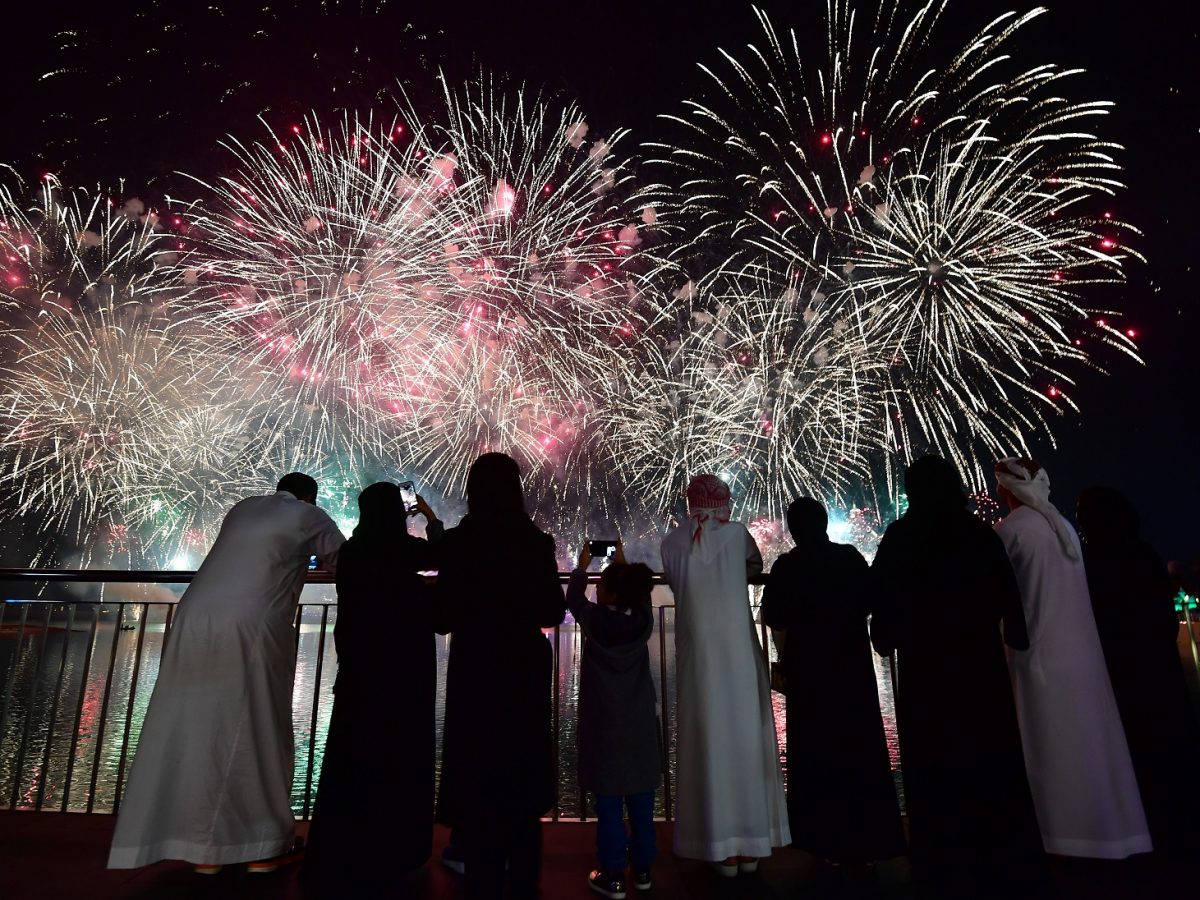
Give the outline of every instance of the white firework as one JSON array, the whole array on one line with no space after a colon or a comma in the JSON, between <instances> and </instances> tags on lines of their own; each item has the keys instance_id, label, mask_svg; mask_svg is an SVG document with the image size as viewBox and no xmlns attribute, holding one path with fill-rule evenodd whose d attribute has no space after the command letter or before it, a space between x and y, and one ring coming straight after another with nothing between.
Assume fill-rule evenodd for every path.
<instances>
[{"instance_id":1,"label":"white firework","mask_svg":"<svg viewBox=\"0 0 1200 900\"><path fill-rule=\"evenodd\" d=\"M724 291L694 298L694 309L665 349L661 368L647 368L635 386L630 407L639 414L619 416L607 424L619 449L614 459L635 485L648 493L657 512L671 512L682 496L689 477L714 471L731 485L741 514L780 517L797 496L839 497L854 479L866 476L866 454L873 445L870 410L877 376L845 322L819 297L802 297L794 287L777 288L790 280L761 269L746 269L723 280Z\"/></svg>"},{"instance_id":2,"label":"white firework","mask_svg":"<svg viewBox=\"0 0 1200 900\"><path fill-rule=\"evenodd\" d=\"M681 266L702 291L715 290L750 264L797 276L802 293L821 293L862 365L887 373L859 412L880 416L863 440L880 439L874 454L884 467L933 450L950 455L978 479L975 453L1024 447L1031 438L1050 434L1048 414L1070 406L1071 371L1092 363L1091 346L1108 343L1133 354L1132 345L1089 313L1081 286L1120 280L1131 252L1122 236L1133 229L1101 214L1098 205L1120 188L1116 149L1091 132L1111 103L1071 101L1059 92L1074 72L1051 65L1024 66L1008 52L1012 37L1044 11L999 16L956 53L938 59L939 45L930 40L947 2L880 2L870 17L842 0L827 5L827 52L815 62L805 58L799 34L780 31L759 11L764 40L738 57L724 52L721 68L707 68L711 89L675 117L676 142L651 144L652 162L671 182L647 187L642 196L657 206L673 242L657 260L663 272Z\"/></svg>"}]
</instances>

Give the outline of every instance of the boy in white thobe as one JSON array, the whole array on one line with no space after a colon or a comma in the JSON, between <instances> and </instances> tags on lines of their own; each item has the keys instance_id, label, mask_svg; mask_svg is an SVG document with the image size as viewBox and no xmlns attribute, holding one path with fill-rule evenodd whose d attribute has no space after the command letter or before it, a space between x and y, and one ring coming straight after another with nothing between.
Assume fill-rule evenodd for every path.
<instances>
[{"instance_id":1,"label":"boy in white thobe","mask_svg":"<svg viewBox=\"0 0 1200 900\"><path fill-rule=\"evenodd\" d=\"M166 859L183 859L208 872L223 864L263 860L288 852L293 845L295 824L290 802L294 754L291 708L296 649L294 619L310 555L317 555L331 571L344 538L329 515L315 506L316 481L295 472L281 480L276 494L243 499L228 512L213 546L178 605L122 801L108 867L134 868Z\"/></svg>"},{"instance_id":2,"label":"boy in white thobe","mask_svg":"<svg viewBox=\"0 0 1200 900\"><path fill-rule=\"evenodd\" d=\"M999 493L1013 511L995 528L1005 545L1019 583L1030 642L1029 650L1010 652L1010 665L1027 772L1046 852L1069 856L1118 859L1153 849L1139 791L1094 620L1078 536L1049 500L1049 478L1040 465L1030 460L1005 459L996 465Z\"/></svg>"}]
</instances>

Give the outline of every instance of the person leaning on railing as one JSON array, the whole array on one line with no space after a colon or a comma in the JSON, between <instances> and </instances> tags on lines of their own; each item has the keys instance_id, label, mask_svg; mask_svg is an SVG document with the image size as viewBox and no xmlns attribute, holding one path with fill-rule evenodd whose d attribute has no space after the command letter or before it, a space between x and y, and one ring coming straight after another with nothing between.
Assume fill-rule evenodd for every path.
<instances>
[{"instance_id":1,"label":"person leaning on railing","mask_svg":"<svg viewBox=\"0 0 1200 900\"><path fill-rule=\"evenodd\" d=\"M180 601L146 716L117 824L109 860L109 868L133 868L172 858L194 863L199 874L213 874L226 864L248 862L251 872L270 872L295 858L295 823L290 800L294 760L291 701L296 659L295 615L310 556L316 554L330 571L336 569L338 551L345 540L330 516L316 507L317 481L302 473L282 477L274 494L243 499L226 514L213 546Z\"/></svg>"}]
</instances>

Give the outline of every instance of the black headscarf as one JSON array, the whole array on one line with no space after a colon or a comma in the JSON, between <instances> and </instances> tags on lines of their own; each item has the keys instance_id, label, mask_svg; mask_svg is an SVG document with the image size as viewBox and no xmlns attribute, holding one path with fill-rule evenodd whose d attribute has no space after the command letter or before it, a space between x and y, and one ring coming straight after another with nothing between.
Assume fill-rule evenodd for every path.
<instances>
[{"instance_id":1,"label":"black headscarf","mask_svg":"<svg viewBox=\"0 0 1200 900\"><path fill-rule=\"evenodd\" d=\"M399 485L389 482L377 482L363 489L358 496L358 503L360 515L359 522L354 531L354 537L369 539L391 536L398 532L407 532L407 512Z\"/></svg>"},{"instance_id":2,"label":"black headscarf","mask_svg":"<svg viewBox=\"0 0 1200 900\"><path fill-rule=\"evenodd\" d=\"M1123 494L1109 487L1095 486L1083 490L1077 499L1077 517L1083 542L1094 547L1116 547L1136 542L1140 536L1140 519L1134 506Z\"/></svg>"},{"instance_id":3,"label":"black headscarf","mask_svg":"<svg viewBox=\"0 0 1200 900\"><path fill-rule=\"evenodd\" d=\"M494 452L482 455L472 464L467 477L467 500L469 513L472 517L493 519L502 518L527 518L525 510L518 464L506 454Z\"/></svg>"},{"instance_id":4,"label":"black headscarf","mask_svg":"<svg viewBox=\"0 0 1200 900\"><path fill-rule=\"evenodd\" d=\"M965 509L966 499L959 474L950 462L939 456L930 455L917 460L908 467L905 474L905 486L910 512L917 516L948 514Z\"/></svg>"},{"instance_id":5,"label":"black headscarf","mask_svg":"<svg viewBox=\"0 0 1200 900\"><path fill-rule=\"evenodd\" d=\"M792 502L787 511L787 522L789 531L797 547L823 543L827 541L828 516L824 506L814 498L804 497Z\"/></svg>"}]
</instances>

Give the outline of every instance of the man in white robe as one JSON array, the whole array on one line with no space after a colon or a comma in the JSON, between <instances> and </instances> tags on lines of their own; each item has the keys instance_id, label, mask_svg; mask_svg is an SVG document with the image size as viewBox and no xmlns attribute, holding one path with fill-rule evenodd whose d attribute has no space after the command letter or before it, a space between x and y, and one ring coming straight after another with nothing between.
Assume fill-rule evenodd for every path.
<instances>
[{"instance_id":1,"label":"man in white robe","mask_svg":"<svg viewBox=\"0 0 1200 900\"><path fill-rule=\"evenodd\" d=\"M315 506L317 483L307 475L296 473L283 477L275 494L242 499L227 514L213 546L180 601L161 663L121 805L108 867L135 868L166 859L184 859L207 873L224 864L271 859L291 851L295 824L290 802L294 757L291 705L296 652L295 615L310 555L316 555L331 571L344 538L329 515Z\"/></svg>"},{"instance_id":2,"label":"man in white robe","mask_svg":"<svg viewBox=\"0 0 1200 900\"><path fill-rule=\"evenodd\" d=\"M1049 501L1049 478L1037 462L1009 458L996 464L998 493L1012 511L995 529L1005 544L1020 587L1029 638L1029 650L1010 652L1009 660L1029 782L1046 852L1067 856L1118 859L1153 849L1129 752L1093 616L1079 541L1073 528Z\"/></svg>"},{"instance_id":3,"label":"man in white robe","mask_svg":"<svg viewBox=\"0 0 1200 900\"><path fill-rule=\"evenodd\" d=\"M762 559L752 536L741 523L730 522L730 488L713 475L696 477L688 487L689 518L664 538L660 555L676 604L675 638L677 666L678 752L674 851L677 856L712 861L724 876L755 870L758 859L791 842L767 668L748 602L747 578L762 571Z\"/></svg>"}]
</instances>

